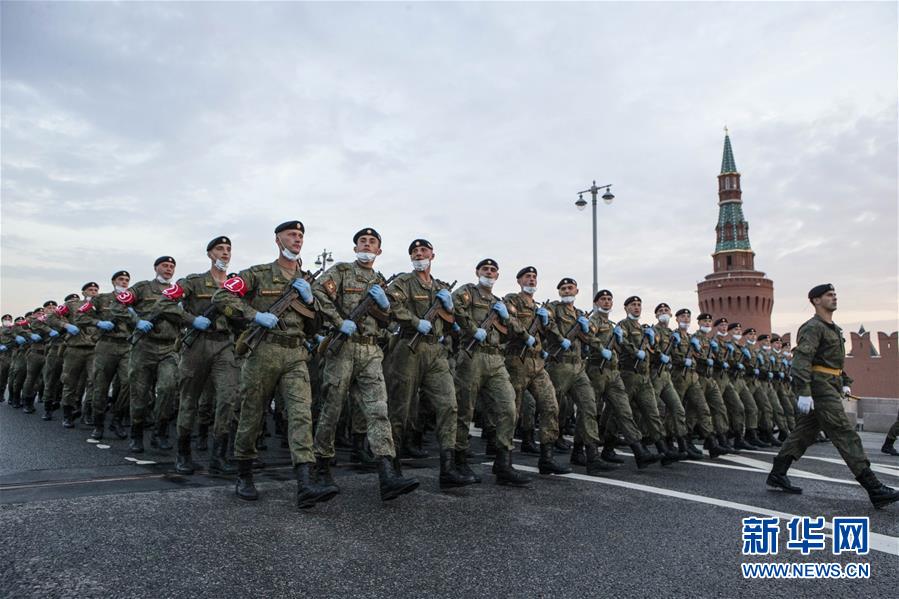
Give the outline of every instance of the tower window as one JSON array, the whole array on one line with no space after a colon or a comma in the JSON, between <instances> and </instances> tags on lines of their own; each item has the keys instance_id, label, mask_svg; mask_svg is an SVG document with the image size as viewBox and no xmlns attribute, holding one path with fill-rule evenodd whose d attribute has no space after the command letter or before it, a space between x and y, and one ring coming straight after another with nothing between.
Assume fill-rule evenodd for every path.
<instances>
[{"instance_id":1,"label":"tower window","mask_svg":"<svg viewBox=\"0 0 899 599\"><path fill-rule=\"evenodd\" d=\"M732 268L732 257L733 256L730 255L726 256L726 262L727 270L731 270Z\"/></svg>"}]
</instances>

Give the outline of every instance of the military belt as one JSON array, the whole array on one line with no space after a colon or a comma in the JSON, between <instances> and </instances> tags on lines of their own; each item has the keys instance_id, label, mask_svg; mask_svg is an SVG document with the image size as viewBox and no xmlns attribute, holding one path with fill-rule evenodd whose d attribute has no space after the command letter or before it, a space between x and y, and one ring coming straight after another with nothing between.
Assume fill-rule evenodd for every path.
<instances>
[{"instance_id":1,"label":"military belt","mask_svg":"<svg viewBox=\"0 0 899 599\"><path fill-rule=\"evenodd\" d=\"M213 341L221 341L230 339L231 332L224 330L215 331L205 332L202 333L203 338Z\"/></svg>"},{"instance_id":2,"label":"military belt","mask_svg":"<svg viewBox=\"0 0 899 599\"><path fill-rule=\"evenodd\" d=\"M420 334L419 337L419 343L425 343L434 344L438 342L438 340L436 336L432 334ZM417 333L416 331L404 331L400 334L400 338L409 340L413 339Z\"/></svg>"},{"instance_id":3,"label":"military belt","mask_svg":"<svg viewBox=\"0 0 899 599\"><path fill-rule=\"evenodd\" d=\"M127 337L115 337L103 336L98 339L98 343L102 342L119 343L127 343L128 341Z\"/></svg>"},{"instance_id":4,"label":"military belt","mask_svg":"<svg viewBox=\"0 0 899 599\"><path fill-rule=\"evenodd\" d=\"M473 349L473 353L480 353L492 355L500 355L503 353L501 349L494 346L490 346L478 345Z\"/></svg>"},{"instance_id":5,"label":"military belt","mask_svg":"<svg viewBox=\"0 0 899 599\"><path fill-rule=\"evenodd\" d=\"M378 336L368 335L363 336L352 336L347 340L360 345L377 345L379 340Z\"/></svg>"},{"instance_id":6,"label":"military belt","mask_svg":"<svg viewBox=\"0 0 899 599\"><path fill-rule=\"evenodd\" d=\"M841 376L843 372L841 369L837 369L831 368L821 365L812 365L811 369L813 372L817 372L834 376Z\"/></svg>"},{"instance_id":7,"label":"military belt","mask_svg":"<svg viewBox=\"0 0 899 599\"><path fill-rule=\"evenodd\" d=\"M281 335L273 335L269 334L264 339L265 341L287 348L297 348L301 346L303 342L303 338Z\"/></svg>"},{"instance_id":8,"label":"military belt","mask_svg":"<svg viewBox=\"0 0 899 599\"><path fill-rule=\"evenodd\" d=\"M527 348L524 352L524 357L529 358L538 358L542 357L542 351L537 349L531 348ZM520 347L515 348L507 349L506 354L507 357L517 357L522 355L522 349L524 348Z\"/></svg>"},{"instance_id":9,"label":"military belt","mask_svg":"<svg viewBox=\"0 0 899 599\"><path fill-rule=\"evenodd\" d=\"M175 339L145 337L144 340L152 343L156 345L172 345L175 343Z\"/></svg>"},{"instance_id":10,"label":"military belt","mask_svg":"<svg viewBox=\"0 0 899 599\"><path fill-rule=\"evenodd\" d=\"M561 355L554 359L559 363L575 364L579 364L583 359L576 355Z\"/></svg>"}]
</instances>

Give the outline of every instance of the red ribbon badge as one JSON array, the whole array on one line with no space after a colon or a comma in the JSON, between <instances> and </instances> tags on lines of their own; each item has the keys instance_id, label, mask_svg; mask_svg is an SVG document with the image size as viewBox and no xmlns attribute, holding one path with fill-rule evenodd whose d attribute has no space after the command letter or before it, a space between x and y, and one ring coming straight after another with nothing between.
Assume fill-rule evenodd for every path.
<instances>
[{"instance_id":1,"label":"red ribbon badge","mask_svg":"<svg viewBox=\"0 0 899 599\"><path fill-rule=\"evenodd\" d=\"M93 304L89 301L87 301L78 308L78 313L83 314L84 314L90 311L94 308Z\"/></svg>"},{"instance_id":2,"label":"red ribbon badge","mask_svg":"<svg viewBox=\"0 0 899 599\"><path fill-rule=\"evenodd\" d=\"M224 288L242 298L248 290L246 284L242 278L238 276L234 276L224 282L223 287Z\"/></svg>"},{"instance_id":3,"label":"red ribbon badge","mask_svg":"<svg viewBox=\"0 0 899 599\"><path fill-rule=\"evenodd\" d=\"M170 300L175 301L179 300L183 296L184 292L183 288L176 283L170 286L162 292L163 296Z\"/></svg>"},{"instance_id":4,"label":"red ribbon badge","mask_svg":"<svg viewBox=\"0 0 899 599\"><path fill-rule=\"evenodd\" d=\"M134 293L129 290L128 290L114 294L116 299L121 305L129 306L134 303L135 299Z\"/></svg>"},{"instance_id":5,"label":"red ribbon badge","mask_svg":"<svg viewBox=\"0 0 899 599\"><path fill-rule=\"evenodd\" d=\"M65 304L58 306L55 311L58 316L63 317L67 316L70 312L69 307Z\"/></svg>"}]
</instances>

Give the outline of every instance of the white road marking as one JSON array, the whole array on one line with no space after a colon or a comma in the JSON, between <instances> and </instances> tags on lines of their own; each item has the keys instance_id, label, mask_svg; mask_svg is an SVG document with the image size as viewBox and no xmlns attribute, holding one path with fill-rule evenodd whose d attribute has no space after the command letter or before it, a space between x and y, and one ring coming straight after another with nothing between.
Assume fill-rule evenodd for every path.
<instances>
[{"instance_id":1,"label":"white road marking","mask_svg":"<svg viewBox=\"0 0 899 599\"><path fill-rule=\"evenodd\" d=\"M156 464L155 461L146 460L142 460L129 456L124 457L124 460L132 462L137 465L141 465Z\"/></svg>"},{"instance_id":2,"label":"white road marking","mask_svg":"<svg viewBox=\"0 0 899 599\"><path fill-rule=\"evenodd\" d=\"M98 444L95 446L99 449L104 449L102 450L109 449L110 449L111 446L103 444Z\"/></svg>"},{"instance_id":3,"label":"white road marking","mask_svg":"<svg viewBox=\"0 0 899 599\"><path fill-rule=\"evenodd\" d=\"M788 520L798 516L797 515L761 507L738 503L700 495L608 478L593 477L576 473L561 475L552 475L562 478L566 478L636 490L719 507L723 507L742 512L777 517ZM869 546L873 550L893 555L899 556L899 538L870 531L869 536ZM527 472L537 473L538 469L534 467L516 465L515 469ZM832 530L832 524L826 521L825 526Z\"/></svg>"},{"instance_id":4,"label":"white road marking","mask_svg":"<svg viewBox=\"0 0 899 599\"><path fill-rule=\"evenodd\" d=\"M871 467L872 471L891 476L899 477L899 466L894 466L885 464L881 464L872 462ZM804 455L801 460L815 460L838 465L845 465L845 462L839 458L833 458ZM757 450L741 450L742 453L751 453L774 456L777 453ZM791 468L790 473L794 472Z\"/></svg>"},{"instance_id":5,"label":"white road marking","mask_svg":"<svg viewBox=\"0 0 899 599\"><path fill-rule=\"evenodd\" d=\"M99 442L98 440L90 438L89 438L85 440L87 441L85 442L93 444L98 444Z\"/></svg>"}]
</instances>

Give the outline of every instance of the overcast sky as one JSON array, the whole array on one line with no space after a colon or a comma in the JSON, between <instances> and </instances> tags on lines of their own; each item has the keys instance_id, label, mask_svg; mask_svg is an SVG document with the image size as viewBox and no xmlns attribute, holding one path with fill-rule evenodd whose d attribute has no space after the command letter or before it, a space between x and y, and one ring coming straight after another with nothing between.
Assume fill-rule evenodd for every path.
<instances>
[{"instance_id":1,"label":"overcast sky","mask_svg":"<svg viewBox=\"0 0 899 599\"><path fill-rule=\"evenodd\" d=\"M2 311L16 314L96 279L107 290L111 273L125 267L136 280L153 277L152 261L162 253L176 256L179 276L206 269L205 244L220 233L232 237L235 269L274 259L273 226L297 217L306 223L305 259L328 247L337 259L352 258L352 233L369 225L383 233L382 272L409 270L406 248L416 236L431 239L437 251L433 272L443 280L469 281L477 260L489 256L500 262L499 292L512 290L517 269L533 263L540 271L538 298L555 296L555 284L562 275L579 279L584 307L589 307L592 269L590 211L575 210L576 192L592 182L614 184L615 202L599 208L600 286L612 289L618 302L636 292L649 304L696 307L696 283L711 271L717 213L717 183L725 124L730 129L757 266L775 281L774 329L790 331L808 317L807 289L820 282L834 282L842 302L837 319L845 328L897 329L897 4L598 3L594 4L147 4L2 2Z\"/></svg>"}]
</instances>

